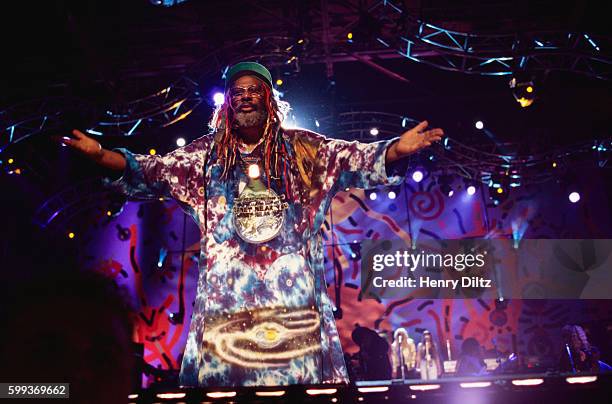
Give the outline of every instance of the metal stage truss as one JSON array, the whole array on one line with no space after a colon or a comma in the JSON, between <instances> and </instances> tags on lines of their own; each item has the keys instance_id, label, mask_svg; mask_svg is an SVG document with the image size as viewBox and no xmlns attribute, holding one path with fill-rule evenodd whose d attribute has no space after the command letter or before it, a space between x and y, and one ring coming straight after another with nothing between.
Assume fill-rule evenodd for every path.
<instances>
[{"instance_id":1,"label":"metal stage truss","mask_svg":"<svg viewBox=\"0 0 612 404\"><path fill-rule=\"evenodd\" d=\"M0 113L0 151L33 135L54 130L65 115L67 108L58 108L62 102L67 107L78 109L91 123L88 128L90 134L106 136L129 136L139 134L149 129L169 126L187 116L205 100L200 90L213 80L218 80L230 64L243 59L256 59L272 68L290 69L297 72L303 64L324 63L329 77L333 74L333 64L342 61L355 61L367 64L392 77L403 79L400 75L380 65L377 60L403 58L443 69L482 75L509 75L517 71L533 72L563 70L609 81L612 68L611 39L588 32L563 32L557 31L485 34L452 30L418 19L396 1L365 1L361 10L351 2L322 1L320 8L312 9L315 26L300 37L289 37L281 26L267 30L265 35L248 37L212 51L187 69L185 73L166 87L150 95L125 103L102 106L92 106L82 100L60 99L39 100L10 107ZM358 31L364 15L375 28L362 43L356 38L347 42L347 32ZM356 16L350 24L341 25L329 17L332 12L347 19L352 13ZM269 14L274 12L256 3L257 8Z\"/></svg>"},{"instance_id":2,"label":"metal stage truss","mask_svg":"<svg viewBox=\"0 0 612 404\"><path fill-rule=\"evenodd\" d=\"M479 147L470 146L472 142L463 142L451 136L445 138L440 144L412 157L411 167L425 168L436 178L451 175L474 181L481 182L486 185L496 177L507 177L510 186L523 186L543 183L557 177L569 166L582 159L596 159L603 168L612 153L612 138L587 142L534 154L520 153L507 144L497 144L491 140L483 146ZM391 138L416 125L416 119L402 115L375 111L352 111L341 113L334 119L330 116L317 119L313 125L336 138L369 142ZM42 227L48 227L53 223L54 227L61 226L66 223L82 209L91 209L107 199L109 193L105 188L100 186L98 179L92 179L65 189L49 198L40 206L35 215L35 222ZM556 170L549 169L553 163L560 167ZM374 128L378 129L376 136L370 131ZM74 207L78 207L79 211L75 211Z\"/></svg>"}]
</instances>

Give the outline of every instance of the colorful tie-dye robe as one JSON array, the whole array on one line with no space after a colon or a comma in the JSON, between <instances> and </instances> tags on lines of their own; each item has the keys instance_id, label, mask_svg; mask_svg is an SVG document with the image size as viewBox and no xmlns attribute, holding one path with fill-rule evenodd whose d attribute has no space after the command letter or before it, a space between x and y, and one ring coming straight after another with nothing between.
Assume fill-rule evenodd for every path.
<instances>
[{"instance_id":1,"label":"colorful tie-dye robe","mask_svg":"<svg viewBox=\"0 0 612 404\"><path fill-rule=\"evenodd\" d=\"M197 293L180 375L181 386L239 386L338 383L349 382L324 276L323 253L320 229L334 193L347 187L370 188L384 184L396 184L402 180L399 176L388 177L385 165L386 149L392 140L367 144L328 139L318 134L301 129L283 131L286 149L298 159L289 168L290 199L283 227L278 237L259 245L247 243L237 236L232 221L232 208L240 180L247 181L243 170L237 166L228 180L220 181L221 167L216 160L212 135L206 135L164 156L136 155L124 149L117 149L126 156L127 164L123 177L111 184L129 196L148 197L171 196L197 221L202 234ZM287 194L284 179L282 184L272 183L272 187L278 195Z\"/></svg>"}]
</instances>

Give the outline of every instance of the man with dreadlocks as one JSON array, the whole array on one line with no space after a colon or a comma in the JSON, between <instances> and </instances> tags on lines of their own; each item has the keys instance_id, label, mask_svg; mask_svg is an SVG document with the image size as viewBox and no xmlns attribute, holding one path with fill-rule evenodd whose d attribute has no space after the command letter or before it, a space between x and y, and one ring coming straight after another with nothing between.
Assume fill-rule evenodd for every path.
<instances>
[{"instance_id":1,"label":"man with dreadlocks","mask_svg":"<svg viewBox=\"0 0 612 404\"><path fill-rule=\"evenodd\" d=\"M240 62L226 72L226 101L216 109L210 123L211 133L164 156L136 155L124 149L106 150L96 141L75 130L71 139L64 139L65 143L84 153L103 166L124 172L122 177L110 184L130 196L149 197L169 196L173 198L196 220L202 233L197 294L180 376L181 384L187 386L230 386L335 383L347 382L348 378L330 301L325 288L322 241L319 230L335 193L348 187L367 188L401 182L402 176L388 176L392 163L439 140L443 134L441 129L425 130L428 122L423 122L397 139L368 144L329 139L304 129L285 129L280 126L290 106L275 95L270 72L257 62Z\"/></svg>"}]
</instances>

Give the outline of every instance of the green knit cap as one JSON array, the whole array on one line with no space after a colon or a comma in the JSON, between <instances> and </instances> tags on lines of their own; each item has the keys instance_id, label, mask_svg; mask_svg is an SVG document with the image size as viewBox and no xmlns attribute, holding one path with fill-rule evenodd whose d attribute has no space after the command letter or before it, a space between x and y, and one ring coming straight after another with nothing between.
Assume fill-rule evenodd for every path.
<instances>
[{"instance_id":1,"label":"green knit cap","mask_svg":"<svg viewBox=\"0 0 612 404\"><path fill-rule=\"evenodd\" d=\"M230 83L232 82L240 76L247 74L251 74L256 76L263 80L271 89L272 87L272 76L268 69L264 66L256 62L239 62L228 69L226 76L226 80L225 85L226 89L228 88Z\"/></svg>"}]
</instances>

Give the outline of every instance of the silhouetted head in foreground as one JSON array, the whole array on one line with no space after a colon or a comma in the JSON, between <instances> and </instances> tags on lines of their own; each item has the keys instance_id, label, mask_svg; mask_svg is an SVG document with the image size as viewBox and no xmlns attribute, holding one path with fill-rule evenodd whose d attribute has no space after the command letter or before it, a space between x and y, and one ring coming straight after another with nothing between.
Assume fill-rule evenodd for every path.
<instances>
[{"instance_id":1,"label":"silhouetted head in foreground","mask_svg":"<svg viewBox=\"0 0 612 404\"><path fill-rule=\"evenodd\" d=\"M0 348L2 365L0 376L1 382L55 382L70 383L70 402L109 403L126 402L131 389L132 372L131 334L132 326L129 319L129 309L121 292L112 281L97 274L74 271L62 271L60 276L47 276L12 286L11 291L3 297L2 313L5 326L5 341ZM49 273L55 272L49 267Z\"/></svg>"}]
</instances>

